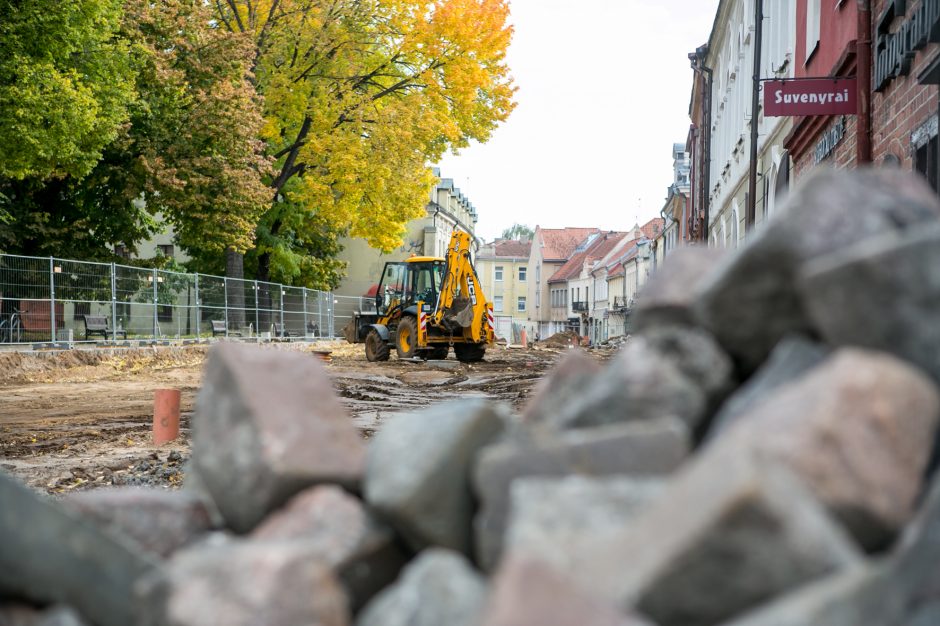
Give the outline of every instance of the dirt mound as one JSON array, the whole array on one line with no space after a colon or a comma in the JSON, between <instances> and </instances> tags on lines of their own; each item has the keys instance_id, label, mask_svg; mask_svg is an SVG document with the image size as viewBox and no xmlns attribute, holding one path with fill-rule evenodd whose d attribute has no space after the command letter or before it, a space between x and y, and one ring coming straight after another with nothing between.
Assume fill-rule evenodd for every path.
<instances>
[{"instance_id":1,"label":"dirt mound","mask_svg":"<svg viewBox=\"0 0 940 626\"><path fill-rule=\"evenodd\" d=\"M6 384L22 382L44 382L62 375L76 373L87 367L110 366L117 372L137 372L143 369L160 369L199 362L205 358L206 347L202 346L154 349L154 348L90 350L83 349L49 352L16 352L0 353L0 384Z\"/></svg>"},{"instance_id":2,"label":"dirt mound","mask_svg":"<svg viewBox=\"0 0 940 626\"><path fill-rule=\"evenodd\" d=\"M537 344L544 347L563 348L573 345L577 345L578 336L577 333L570 331L566 331L557 333Z\"/></svg>"}]
</instances>

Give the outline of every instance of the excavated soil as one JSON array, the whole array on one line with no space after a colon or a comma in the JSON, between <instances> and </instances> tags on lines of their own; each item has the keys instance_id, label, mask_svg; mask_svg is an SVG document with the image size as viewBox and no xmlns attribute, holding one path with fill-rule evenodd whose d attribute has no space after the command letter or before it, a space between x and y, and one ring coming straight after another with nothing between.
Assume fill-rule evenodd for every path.
<instances>
[{"instance_id":1,"label":"excavated soil","mask_svg":"<svg viewBox=\"0 0 940 626\"><path fill-rule=\"evenodd\" d=\"M189 451L189 422L208 346L169 348L93 350L41 353L0 353L0 467L37 489L56 494L70 491L117 485L180 485ZM455 360L415 362L392 359L385 363L368 363L362 346L335 342L315 344L281 344L278 348L310 352L312 358L328 358L326 365L338 392L364 437L370 437L389 415L456 398L479 397L504 401L519 409L535 385L564 349L508 349L498 346L490 349L484 362L463 365ZM174 388L182 391L181 437L177 440L157 447L151 442L153 391L160 388Z\"/></svg>"}]
</instances>

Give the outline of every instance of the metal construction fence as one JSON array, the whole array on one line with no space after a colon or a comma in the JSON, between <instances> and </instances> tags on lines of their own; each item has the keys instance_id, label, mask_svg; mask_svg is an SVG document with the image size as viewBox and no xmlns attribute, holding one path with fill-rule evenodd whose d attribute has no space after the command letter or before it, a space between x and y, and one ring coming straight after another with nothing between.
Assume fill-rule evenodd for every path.
<instances>
[{"instance_id":1,"label":"metal construction fence","mask_svg":"<svg viewBox=\"0 0 940 626\"><path fill-rule=\"evenodd\" d=\"M330 292L258 281L237 279L194 273L182 273L107 263L79 261L47 257L31 257L0 254L0 343L68 343L90 341L181 340L219 336L270 339L280 338L313 339L334 338L362 305L361 298L336 296Z\"/></svg>"}]
</instances>

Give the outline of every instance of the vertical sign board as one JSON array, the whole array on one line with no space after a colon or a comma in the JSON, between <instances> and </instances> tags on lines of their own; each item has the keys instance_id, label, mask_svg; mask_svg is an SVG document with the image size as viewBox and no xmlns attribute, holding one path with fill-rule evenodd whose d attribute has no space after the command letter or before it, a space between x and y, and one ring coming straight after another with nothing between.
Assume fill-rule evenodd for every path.
<instances>
[{"instance_id":1,"label":"vertical sign board","mask_svg":"<svg viewBox=\"0 0 940 626\"><path fill-rule=\"evenodd\" d=\"M768 117L791 116L853 115L857 113L857 82L855 78L814 78L810 79L774 80L764 81L764 115Z\"/></svg>"}]
</instances>

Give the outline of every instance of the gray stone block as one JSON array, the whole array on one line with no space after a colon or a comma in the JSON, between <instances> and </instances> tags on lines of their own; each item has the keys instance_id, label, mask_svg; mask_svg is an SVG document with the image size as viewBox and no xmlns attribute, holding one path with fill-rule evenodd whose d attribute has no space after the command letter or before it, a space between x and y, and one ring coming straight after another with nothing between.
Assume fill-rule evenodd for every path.
<instances>
[{"instance_id":1,"label":"gray stone block","mask_svg":"<svg viewBox=\"0 0 940 626\"><path fill-rule=\"evenodd\" d=\"M136 623L142 626L214 626L218 624L229 626L296 626L300 624L322 626L345 626L350 623L348 602L341 585L328 566L319 561L317 548L295 541L240 541L226 542L217 546L204 545L178 551L167 563L167 575L160 579L144 579L137 587L138 597L146 618Z\"/></svg>"},{"instance_id":2,"label":"gray stone block","mask_svg":"<svg viewBox=\"0 0 940 626\"><path fill-rule=\"evenodd\" d=\"M576 572L581 570L580 560L586 548L620 534L639 512L660 494L666 481L662 478L619 476L602 477L568 476L561 478L525 478L516 480L511 487L510 517L503 550L507 558L519 554L542 561L561 572Z\"/></svg>"},{"instance_id":3,"label":"gray stone block","mask_svg":"<svg viewBox=\"0 0 940 626\"><path fill-rule=\"evenodd\" d=\"M416 559L405 568L399 580L382 592L366 606L356 620L358 626L477 626L486 596L486 585L482 576L458 553L438 548L432 548L422 552Z\"/></svg>"},{"instance_id":4,"label":"gray stone block","mask_svg":"<svg viewBox=\"0 0 940 626\"><path fill-rule=\"evenodd\" d=\"M519 555L510 555L500 566L493 579L491 592L481 626L653 626L637 616L627 616L620 613L616 606L593 597L579 589L574 581L538 560ZM576 572L568 573L577 577Z\"/></svg>"},{"instance_id":5,"label":"gray stone block","mask_svg":"<svg viewBox=\"0 0 940 626\"><path fill-rule=\"evenodd\" d=\"M559 360L550 373L538 383L530 400L522 413L522 420L524 424L535 426L552 423L552 417L560 405L580 396L596 377L601 370L601 366L598 360L590 357L581 349L567 351Z\"/></svg>"},{"instance_id":6,"label":"gray stone block","mask_svg":"<svg viewBox=\"0 0 940 626\"><path fill-rule=\"evenodd\" d=\"M823 361L830 354L830 348L800 335L789 335L780 341L774 348L766 362L742 385L726 400L712 420L707 439L711 439L725 431L749 411L764 400L770 393L782 385L798 378Z\"/></svg>"},{"instance_id":7,"label":"gray stone block","mask_svg":"<svg viewBox=\"0 0 940 626\"><path fill-rule=\"evenodd\" d=\"M660 325L695 326L696 322L693 310L694 303L700 297L705 276L716 268L728 255L725 249L695 245L679 247L669 253L662 266L639 291L632 321L633 332L638 333Z\"/></svg>"},{"instance_id":8,"label":"gray stone block","mask_svg":"<svg viewBox=\"0 0 940 626\"><path fill-rule=\"evenodd\" d=\"M509 514L510 488L513 481L521 477L582 475L595 476L625 474L652 476L666 474L677 468L689 454L690 440L688 430L681 421L671 418L663 418L658 420L640 421L597 428L544 434L526 444L505 441L485 448L479 455L474 471L473 484L481 502L481 509L475 521L478 562L487 570L494 567L499 557Z\"/></svg>"},{"instance_id":9,"label":"gray stone block","mask_svg":"<svg viewBox=\"0 0 940 626\"><path fill-rule=\"evenodd\" d=\"M825 340L834 345L855 345L889 352L922 368L940 382L940 326L936 322L940 304L940 223L903 235L892 233L833 253L807 265L801 279L801 292L813 324Z\"/></svg>"},{"instance_id":10,"label":"gray stone block","mask_svg":"<svg viewBox=\"0 0 940 626\"><path fill-rule=\"evenodd\" d=\"M640 338L632 338L619 352L606 368L578 392L557 405L554 411L547 414L543 423L553 429L586 428L637 420L646 420L668 416L680 418L693 430L705 416L708 405L708 397L699 381L689 378L673 354L662 352L655 344Z\"/></svg>"},{"instance_id":11,"label":"gray stone block","mask_svg":"<svg viewBox=\"0 0 940 626\"><path fill-rule=\"evenodd\" d=\"M734 620L727 622L724 626L901 626L896 620L902 600L897 587L891 583L887 569L881 564L865 563L804 586Z\"/></svg>"},{"instance_id":12,"label":"gray stone block","mask_svg":"<svg viewBox=\"0 0 940 626\"><path fill-rule=\"evenodd\" d=\"M331 380L317 359L310 354L229 343L212 347L192 423L194 468L230 527L239 532L248 532L270 511L304 488L320 483L337 483L354 488L359 485L364 467L365 446L350 418L333 391Z\"/></svg>"},{"instance_id":13,"label":"gray stone block","mask_svg":"<svg viewBox=\"0 0 940 626\"><path fill-rule=\"evenodd\" d=\"M796 287L797 276L808 261L889 231L917 230L940 219L940 202L923 180L910 173L889 169L822 171L809 177L796 188L780 211L750 237L745 247L704 277L703 293L695 306L696 317L734 358L745 373L753 372L785 334L809 331L812 326Z\"/></svg>"},{"instance_id":14,"label":"gray stone block","mask_svg":"<svg viewBox=\"0 0 940 626\"><path fill-rule=\"evenodd\" d=\"M60 604L47 609L39 609L25 605L14 604L12 605L0 605L0 626L90 626L74 609Z\"/></svg>"},{"instance_id":15,"label":"gray stone block","mask_svg":"<svg viewBox=\"0 0 940 626\"><path fill-rule=\"evenodd\" d=\"M132 549L122 541L102 531L93 523L35 494L6 475L0 471L0 570L0 596L20 597L39 603L63 603L72 606L90 621L103 626L124 626L135 623L138 617L132 591L135 581L142 577L160 571L156 561Z\"/></svg>"},{"instance_id":16,"label":"gray stone block","mask_svg":"<svg viewBox=\"0 0 940 626\"><path fill-rule=\"evenodd\" d=\"M115 489L80 492L62 500L63 506L92 521L107 532L117 533L133 542L135 546L158 557L166 557L210 531L212 527L209 513L203 502L193 494L156 488L119 488Z\"/></svg>"},{"instance_id":17,"label":"gray stone block","mask_svg":"<svg viewBox=\"0 0 940 626\"><path fill-rule=\"evenodd\" d=\"M470 554L472 542L471 526L475 505L470 488L471 464L478 450L495 439L502 432L506 417L485 401L473 400L451 402L437 405L417 413L398 415L388 421L372 440L369 450L364 492L366 500L382 518L391 524L416 551L429 546L439 546Z\"/></svg>"},{"instance_id":18,"label":"gray stone block","mask_svg":"<svg viewBox=\"0 0 940 626\"><path fill-rule=\"evenodd\" d=\"M354 612L363 606L372 596L394 580L407 561L407 557L399 546L392 530L374 518L357 498L334 486L317 486L304 491L294 497L282 508L269 515L250 535L254 541L299 541L308 553L314 554L317 560L331 567L346 588Z\"/></svg>"},{"instance_id":19,"label":"gray stone block","mask_svg":"<svg viewBox=\"0 0 940 626\"><path fill-rule=\"evenodd\" d=\"M726 446L731 454L745 447L786 464L850 531L863 546L874 551L882 547L911 519L940 416L940 394L930 379L919 370L887 354L846 348L840 350L799 380L784 385L748 413L726 436L714 442L716 447Z\"/></svg>"},{"instance_id":20,"label":"gray stone block","mask_svg":"<svg viewBox=\"0 0 940 626\"><path fill-rule=\"evenodd\" d=\"M580 585L627 608L633 607L663 626L703 626L718 623L765 602L779 594L837 570L857 564L861 559L852 541L794 476L783 467L740 450L719 454L713 450L701 454L666 487L665 491L630 523L617 538L606 537L584 553L583 564L577 575Z\"/></svg>"}]
</instances>

